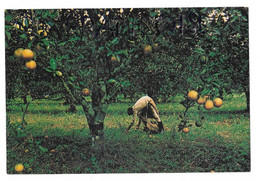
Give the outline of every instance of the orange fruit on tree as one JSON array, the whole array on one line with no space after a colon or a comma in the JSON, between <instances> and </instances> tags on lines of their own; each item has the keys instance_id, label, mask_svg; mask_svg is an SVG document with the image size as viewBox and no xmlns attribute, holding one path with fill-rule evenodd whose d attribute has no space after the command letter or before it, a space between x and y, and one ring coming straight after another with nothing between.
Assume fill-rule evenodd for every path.
<instances>
[{"instance_id":1,"label":"orange fruit on tree","mask_svg":"<svg viewBox=\"0 0 260 181\"><path fill-rule=\"evenodd\" d=\"M188 97L189 99L194 101L198 99L198 92L197 92L193 90L192 90L188 92Z\"/></svg>"},{"instance_id":2,"label":"orange fruit on tree","mask_svg":"<svg viewBox=\"0 0 260 181\"><path fill-rule=\"evenodd\" d=\"M24 49L21 54L22 54L22 58L25 60L31 60L34 56L34 52L32 50L28 49Z\"/></svg>"},{"instance_id":3,"label":"orange fruit on tree","mask_svg":"<svg viewBox=\"0 0 260 181\"><path fill-rule=\"evenodd\" d=\"M222 99L220 98L215 98L213 102L215 107L221 107L223 103Z\"/></svg>"},{"instance_id":4,"label":"orange fruit on tree","mask_svg":"<svg viewBox=\"0 0 260 181\"><path fill-rule=\"evenodd\" d=\"M197 99L197 103L201 105L205 103L206 102L206 98L204 97L199 97L199 99Z\"/></svg>"},{"instance_id":5,"label":"orange fruit on tree","mask_svg":"<svg viewBox=\"0 0 260 181\"><path fill-rule=\"evenodd\" d=\"M82 91L82 94L85 96L89 96L90 94L90 90L88 88L84 88Z\"/></svg>"},{"instance_id":6,"label":"orange fruit on tree","mask_svg":"<svg viewBox=\"0 0 260 181\"><path fill-rule=\"evenodd\" d=\"M37 65L35 61L32 60L28 62L27 61L25 65L26 67L27 68L31 70L35 69Z\"/></svg>"},{"instance_id":7,"label":"orange fruit on tree","mask_svg":"<svg viewBox=\"0 0 260 181\"><path fill-rule=\"evenodd\" d=\"M214 106L213 101L211 100L207 100L204 105L204 108L208 110L212 109Z\"/></svg>"},{"instance_id":8,"label":"orange fruit on tree","mask_svg":"<svg viewBox=\"0 0 260 181\"><path fill-rule=\"evenodd\" d=\"M15 167L15 171L20 172L21 172L25 169L24 168L23 164L19 163L20 164L16 164Z\"/></svg>"},{"instance_id":9,"label":"orange fruit on tree","mask_svg":"<svg viewBox=\"0 0 260 181\"><path fill-rule=\"evenodd\" d=\"M117 61L117 57L116 56L112 56L110 60L111 60L112 63L116 63Z\"/></svg>"},{"instance_id":10,"label":"orange fruit on tree","mask_svg":"<svg viewBox=\"0 0 260 181\"><path fill-rule=\"evenodd\" d=\"M182 128L184 129L182 130L184 133L188 133L189 132L189 128L188 127L184 127L186 128Z\"/></svg>"},{"instance_id":11,"label":"orange fruit on tree","mask_svg":"<svg viewBox=\"0 0 260 181\"><path fill-rule=\"evenodd\" d=\"M20 58L22 55L22 53L24 49L23 48L19 48L15 50L14 55L16 58Z\"/></svg>"},{"instance_id":12,"label":"orange fruit on tree","mask_svg":"<svg viewBox=\"0 0 260 181\"><path fill-rule=\"evenodd\" d=\"M150 45L146 45L145 47L144 45L144 54L147 55L151 54L152 52L152 47Z\"/></svg>"},{"instance_id":13,"label":"orange fruit on tree","mask_svg":"<svg viewBox=\"0 0 260 181\"><path fill-rule=\"evenodd\" d=\"M208 95L205 95L204 98L207 99L211 96Z\"/></svg>"}]
</instances>

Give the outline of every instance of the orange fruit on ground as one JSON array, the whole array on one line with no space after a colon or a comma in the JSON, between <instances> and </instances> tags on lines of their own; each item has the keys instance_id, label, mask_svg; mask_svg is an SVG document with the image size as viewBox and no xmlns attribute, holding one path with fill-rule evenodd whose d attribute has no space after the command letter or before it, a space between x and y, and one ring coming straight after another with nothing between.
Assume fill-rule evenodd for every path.
<instances>
[{"instance_id":1,"label":"orange fruit on ground","mask_svg":"<svg viewBox=\"0 0 260 181\"><path fill-rule=\"evenodd\" d=\"M144 54L147 55L151 54L152 52L152 47L150 45L146 45L144 48Z\"/></svg>"},{"instance_id":2,"label":"orange fruit on ground","mask_svg":"<svg viewBox=\"0 0 260 181\"><path fill-rule=\"evenodd\" d=\"M14 55L16 58L20 58L22 55L22 53L24 49L23 48L19 48L15 50Z\"/></svg>"},{"instance_id":3,"label":"orange fruit on ground","mask_svg":"<svg viewBox=\"0 0 260 181\"><path fill-rule=\"evenodd\" d=\"M208 110L212 109L214 106L213 101L211 100L207 100L204 105L204 108Z\"/></svg>"},{"instance_id":4,"label":"orange fruit on ground","mask_svg":"<svg viewBox=\"0 0 260 181\"><path fill-rule=\"evenodd\" d=\"M190 100L194 100L193 101L198 99L198 92L197 92L193 90L192 90L188 92L188 97Z\"/></svg>"},{"instance_id":5,"label":"orange fruit on ground","mask_svg":"<svg viewBox=\"0 0 260 181\"><path fill-rule=\"evenodd\" d=\"M205 103L206 102L206 98L204 97L199 97L199 100L198 98L197 103L201 105Z\"/></svg>"},{"instance_id":6,"label":"orange fruit on ground","mask_svg":"<svg viewBox=\"0 0 260 181\"><path fill-rule=\"evenodd\" d=\"M82 94L85 96L89 96L90 94L90 90L88 88L84 88L82 91Z\"/></svg>"},{"instance_id":7,"label":"orange fruit on ground","mask_svg":"<svg viewBox=\"0 0 260 181\"><path fill-rule=\"evenodd\" d=\"M25 153L28 153L30 151L27 149L26 148Z\"/></svg>"},{"instance_id":8,"label":"orange fruit on ground","mask_svg":"<svg viewBox=\"0 0 260 181\"><path fill-rule=\"evenodd\" d=\"M189 129L190 128L187 127L183 128L183 132L186 133L190 132L189 131Z\"/></svg>"},{"instance_id":9,"label":"orange fruit on ground","mask_svg":"<svg viewBox=\"0 0 260 181\"><path fill-rule=\"evenodd\" d=\"M32 60L28 62L27 61L25 65L26 67L27 68L31 70L35 69L36 67L37 66L35 61Z\"/></svg>"},{"instance_id":10,"label":"orange fruit on ground","mask_svg":"<svg viewBox=\"0 0 260 181\"><path fill-rule=\"evenodd\" d=\"M215 98L213 102L215 107L221 107L223 103L222 99L220 98L216 98L216 100Z\"/></svg>"},{"instance_id":11,"label":"orange fruit on ground","mask_svg":"<svg viewBox=\"0 0 260 181\"><path fill-rule=\"evenodd\" d=\"M24 49L22 52L22 58L25 60L31 60L34 56L34 54L32 50L28 49Z\"/></svg>"},{"instance_id":12,"label":"orange fruit on ground","mask_svg":"<svg viewBox=\"0 0 260 181\"><path fill-rule=\"evenodd\" d=\"M20 164L16 164L15 167L15 171L20 172L21 172L25 169L24 168L23 164L19 163Z\"/></svg>"}]
</instances>

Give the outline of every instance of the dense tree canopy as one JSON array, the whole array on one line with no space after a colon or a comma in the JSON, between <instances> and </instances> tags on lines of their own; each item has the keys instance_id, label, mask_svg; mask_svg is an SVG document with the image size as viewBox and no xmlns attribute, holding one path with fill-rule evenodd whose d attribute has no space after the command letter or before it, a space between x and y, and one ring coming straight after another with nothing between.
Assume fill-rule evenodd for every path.
<instances>
[{"instance_id":1,"label":"dense tree canopy","mask_svg":"<svg viewBox=\"0 0 260 181\"><path fill-rule=\"evenodd\" d=\"M234 91L245 92L249 101L249 66L248 9L242 8L179 8L91 9L5 10L6 60L6 90L8 99L29 95L34 98L63 98L71 105L71 110L75 110L75 105L80 103L85 111L92 134L99 134L96 130L102 130L107 106L119 93L131 97L147 94L157 100L161 99L165 102L171 96L181 93L186 94L187 90L196 89L203 95L209 94L213 97L222 96L224 91L228 93ZM14 51L19 48L28 48L34 51L34 59L38 66L33 70L28 70L25 66L26 60L14 56ZM86 96L81 94L83 88L89 88L91 101L87 101Z\"/></svg>"}]
</instances>

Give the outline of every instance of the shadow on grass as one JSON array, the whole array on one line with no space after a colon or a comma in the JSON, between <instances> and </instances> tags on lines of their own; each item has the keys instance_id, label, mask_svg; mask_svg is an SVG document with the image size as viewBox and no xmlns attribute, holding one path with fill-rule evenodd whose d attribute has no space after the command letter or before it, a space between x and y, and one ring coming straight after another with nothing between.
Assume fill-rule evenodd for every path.
<instances>
[{"instance_id":1,"label":"shadow on grass","mask_svg":"<svg viewBox=\"0 0 260 181\"><path fill-rule=\"evenodd\" d=\"M199 138L190 141L187 135L180 135L175 138L170 137L168 133L161 135L155 135L151 138L142 131L133 131L126 134L121 129L105 129L105 139L97 141L93 148L90 136L53 136L45 137L41 136L28 138L18 138L19 145L15 147L10 145L15 145L13 140L10 137L8 141L10 144L7 151L8 168L7 172L11 174L16 172L11 167L18 162L22 162L27 163L24 173L33 174L40 174L81 173L157 173L161 172L166 173L189 172L208 172L214 169L219 172L244 171L242 172L250 171L250 151L240 147L205 138ZM26 148L30 151L27 153L23 152Z\"/></svg>"}]
</instances>

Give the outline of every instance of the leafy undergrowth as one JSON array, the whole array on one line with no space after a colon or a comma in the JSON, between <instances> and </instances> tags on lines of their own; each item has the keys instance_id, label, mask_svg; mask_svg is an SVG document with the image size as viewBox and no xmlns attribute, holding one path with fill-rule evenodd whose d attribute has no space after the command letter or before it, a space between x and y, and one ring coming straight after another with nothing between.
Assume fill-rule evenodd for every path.
<instances>
[{"instance_id":1,"label":"leafy undergrowth","mask_svg":"<svg viewBox=\"0 0 260 181\"><path fill-rule=\"evenodd\" d=\"M30 105L25 118L28 124L24 129L19 126L21 122L21 104L13 104L7 107L7 173L12 174L17 174L13 167L18 163L22 163L25 168L22 173L26 174L75 173L151 173L164 172L168 173L177 172L209 172L213 170L216 172L246 172L250 171L250 145L249 114L241 111L245 106L233 98L229 105L228 98L226 104L222 108L211 111L192 109L189 113L190 124L191 124L190 130L187 134L175 131L179 122L178 115L181 111L182 107L176 103L162 103L158 105L163 122L166 130L164 134L154 135L150 138L142 129L135 131L133 129L129 132L125 134L125 130L130 123L131 118L126 115L125 110L133 103L116 103L111 105L108 110L108 114L105 121L104 139L98 139L93 147L83 112L78 108L78 113L74 114L65 113L66 108L60 104L48 102L41 104ZM206 117L202 127L195 127L195 120L200 118L201 114Z\"/></svg>"},{"instance_id":2,"label":"leafy undergrowth","mask_svg":"<svg viewBox=\"0 0 260 181\"><path fill-rule=\"evenodd\" d=\"M16 144L8 144L7 173L15 173L14 166L17 163L23 163L25 167L24 173L118 173L129 173L184 172L208 172L212 170L220 172L250 171L250 155L249 150L238 145L224 143L216 138L201 138L197 137L189 140L189 135L180 133L174 136L170 133L166 133L162 135L154 135L150 137L143 132L139 131L132 131L127 134L116 129L106 132L110 135L101 140L97 140L95 146L92 146L90 138L68 136L58 137L26 137L18 139Z\"/></svg>"}]
</instances>

